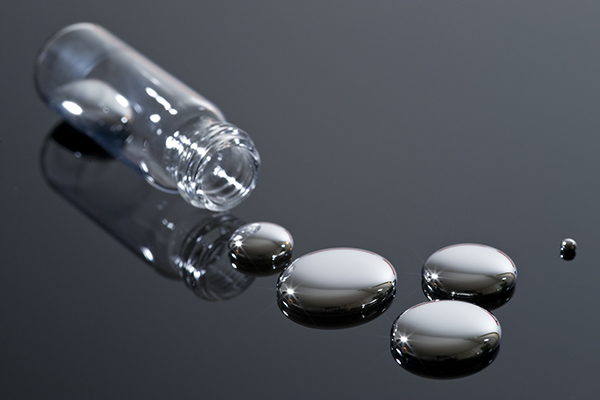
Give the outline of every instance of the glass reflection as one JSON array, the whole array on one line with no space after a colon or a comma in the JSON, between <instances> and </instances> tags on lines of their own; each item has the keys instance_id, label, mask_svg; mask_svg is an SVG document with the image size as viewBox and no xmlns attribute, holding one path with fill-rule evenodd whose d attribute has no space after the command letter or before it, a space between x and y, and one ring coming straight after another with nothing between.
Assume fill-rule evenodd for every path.
<instances>
[{"instance_id":1,"label":"glass reflection","mask_svg":"<svg viewBox=\"0 0 600 400\"><path fill-rule=\"evenodd\" d=\"M514 293L517 275L517 270L513 261L504 253L492 247L479 244L464 243L445 247L437 251L426 260L422 269L422 290L429 300L453 299L470 302L491 310L499 307L508 302Z\"/></svg>"},{"instance_id":2,"label":"glass reflection","mask_svg":"<svg viewBox=\"0 0 600 400\"><path fill-rule=\"evenodd\" d=\"M191 206L178 196L162 192L146 184L143 178L113 159L110 155L88 137L67 124L63 122L53 130L46 140L41 155L41 166L43 174L50 186L160 273L170 278L183 279L199 298L211 301L225 300L237 296L249 287L254 278L240 273L231 267L227 252L228 241L235 230L244 223L228 213L214 213Z\"/></svg>"},{"instance_id":3,"label":"glass reflection","mask_svg":"<svg viewBox=\"0 0 600 400\"><path fill-rule=\"evenodd\" d=\"M434 301L419 304L407 310L397 318L392 326L391 337L391 352L396 361L409 372L425 377L441 379L458 378L476 373L491 364L498 354L502 334L499 322L493 315L481 307L461 301Z\"/></svg>"},{"instance_id":4,"label":"glass reflection","mask_svg":"<svg viewBox=\"0 0 600 400\"><path fill-rule=\"evenodd\" d=\"M324 329L349 327L368 322L383 313L394 299L396 287L396 273L391 264L384 258L374 253L365 250L348 248L334 248L314 252L296 259L280 276L277 286L278 305L283 314L294 322L310 327Z\"/></svg>"}]
</instances>

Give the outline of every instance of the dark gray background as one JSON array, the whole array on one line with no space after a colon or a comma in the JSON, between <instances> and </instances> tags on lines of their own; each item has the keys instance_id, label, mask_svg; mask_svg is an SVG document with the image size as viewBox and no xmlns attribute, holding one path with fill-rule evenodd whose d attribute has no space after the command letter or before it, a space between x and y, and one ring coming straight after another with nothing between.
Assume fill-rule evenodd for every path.
<instances>
[{"instance_id":1,"label":"dark gray background","mask_svg":"<svg viewBox=\"0 0 600 400\"><path fill-rule=\"evenodd\" d=\"M5 398L436 398L592 398L599 387L597 360L600 353L598 284L599 272L598 188L600 104L599 56L600 4L596 1L451 1L336 1L278 2L172 1L121 1L30 1L0 2L0 114L2 118L0 157L2 246L0 256L0 397ZM249 290L233 300L215 304L199 300L181 283L163 278L49 188L40 174L39 158L42 141L59 120L37 98L32 79L35 54L50 34L70 23L90 20L104 26L217 104L232 122L252 135L264 161L258 188L234 213L247 221L267 220L283 225L295 236L295 256L326 247L347 246L373 250L390 260L400 275L396 300L384 315L364 326L344 330L324 331L302 327L286 319L275 306L275 277L257 279ZM426 299L420 291L419 273L423 260L442 246L462 242L486 243L505 251L515 262L520 273L515 298L495 312L505 332L498 360L477 375L457 380L439 381L416 377L397 366L388 349L391 321L407 308ZM577 258L570 263L559 259L559 242L569 235L580 243Z\"/></svg>"}]
</instances>

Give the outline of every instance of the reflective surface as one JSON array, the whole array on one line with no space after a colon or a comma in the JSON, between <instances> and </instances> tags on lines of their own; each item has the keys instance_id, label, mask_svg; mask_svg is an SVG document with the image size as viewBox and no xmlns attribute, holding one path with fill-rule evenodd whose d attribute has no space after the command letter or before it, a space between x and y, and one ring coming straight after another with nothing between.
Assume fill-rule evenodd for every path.
<instances>
[{"instance_id":1,"label":"reflective surface","mask_svg":"<svg viewBox=\"0 0 600 400\"><path fill-rule=\"evenodd\" d=\"M281 274L277 286L278 305L282 312L293 321L314 328L342 328L361 324L369 321L383 313L394 299L396 285L396 273L391 264L381 256L365 250L348 248L334 248L314 252L298 258Z\"/></svg>"},{"instance_id":2,"label":"reflective surface","mask_svg":"<svg viewBox=\"0 0 600 400\"><path fill-rule=\"evenodd\" d=\"M422 269L422 290L430 300L445 299L455 299L471 302L489 309L494 309L506 303L512 296L516 286L517 271L513 261L504 253L492 247L478 244L457 244L440 249L429 257L425 262Z\"/></svg>"},{"instance_id":3,"label":"reflective surface","mask_svg":"<svg viewBox=\"0 0 600 400\"><path fill-rule=\"evenodd\" d=\"M182 277L189 288L200 298L209 301L219 301L232 299L245 291L254 282L254 277L243 274L233 269L227 256L228 240L233 230L240 225L241 221L234 217L226 214L213 216L212 219L195 226L193 230L181 234L180 253L173 257L176 264L180 268Z\"/></svg>"},{"instance_id":4,"label":"reflective surface","mask_svg":"<svg viewBox=\"0 0 600 400\"><path fill-rule=\"evenodd\" d=\"M457 378L475 373L488 366L496 357L499 349L502 333L498 320L486 310L467 302L446 300L418 304L407 310L397 318L392 327L391 338L391 352L396 361L409 372L431 378Z\"/></svg>"},{"instance_id":5,"label":"reflective surface","mask_svg":"<svg viewBox=\"0 0 600 400\"><path fill-rule=\"evenodd\" d=\"M182 278L199 298L210 301L227 300L240 294L250 286L254 279L238 272L231 267L227 255L228 238L243 222L234 216L224 213L218 214L192 207L177 196L162 192L146 184L143 178L112 158L84 134L64 123L57 126L47 138L41 155L42 171L49 185L81 211L88 216L162 275L177 279Z\"/></svg>"},{"instance_id":6,"label":"reflective surface","mask_svg":"<svg viewBox=\"0 0 600 400\"><path fill-rule=\"evenodd\" d=\"M567 261L573 260L575 258L576 254L577 244L574 239L568 238L567 238L562 241L561 246L560 254L561 258Z\"/></svg>"},{"instance_id":7,"label":"reflective surface","mask_svg":"<svg viewBox=\"0 0 600 400\"><path fill-rule=\"evenodd\" d=\"M284 228L279 225L267 222L257 222L242 226L235 231L229 241L229 256L233 266L238 270L246 274L260 276L268 276L279 272L289 265L292 259L293 239L290 233Z\"/></svg>"},{"instance_id":8,"label":"reflective surface","mask_svg":"<svg viewBox=\"0 0 600 400\"><path fill-rule=\"evenodd\" d=\"M1 224L0 279L1 399L206 399L366 399L373 398L489 400L524 399L595 399L600 391L596 356L600 354L597 283L600 236L597 220L600 186L595 183L600 169L598 124L600 8L597 2L504 1L500 2L419 2L336 0L316 2L194 2L174 0L153 5L137 0L92 2L0 1L0 76L2 121L0 138ZM200 301L181 281L154 273L147 259L122 244L48 185L40 170L40 147L60 119L41 102L31 80L37 50L52 33L69 23L93 19L224 109L227 119L250 132L263 160L259 184L250 197L231 212L242 221L274 221L293 233L295 258L319 249L347 246L371 250L389 260L397 272L396 295L386 312L367 323L347 330L308 329L284 317L276 303L277 275L257 278L241 295L219 302ZM502 324L501 350L491 366L464 379L430 380L404 371L390 355L390 329L394 319L409 307L427 300L421 289L421 269L426 259L441 247L456 243L484 243L506 252L518 267L517 289L509 302L492 311ZM97 180L109 179L116 205L128 202L117 190L131 186L130 175L110 173L111 167L94 169ZM560 258L560 244L567 236L577 241L577 257L571 262Z\"/></svg>"}]
</instances>

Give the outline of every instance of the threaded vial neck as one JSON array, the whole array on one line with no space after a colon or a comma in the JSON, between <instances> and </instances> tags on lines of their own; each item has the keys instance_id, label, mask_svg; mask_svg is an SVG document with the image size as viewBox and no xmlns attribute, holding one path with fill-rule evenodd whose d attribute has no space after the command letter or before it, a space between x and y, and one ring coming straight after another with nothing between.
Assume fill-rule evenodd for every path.
<instances>
[{"instance_id":1,"label":"threaded vial neck","mask_svg":"<svg viewBox=\"0 0 600 400\"><path fill-rule=\"evenodd\" d=\"M174 172L178 190L184 199L194 206L208 209L214 211L223 211L231 209L239 204L250 195L256 184L260 165L260 157L253 143L248 134L229 123L206 119L197 124L194 129L186 133L177 132L172 136L175 146L167 146L172 149L176 148L178 153Z\"/></svg>"}]
</instances>

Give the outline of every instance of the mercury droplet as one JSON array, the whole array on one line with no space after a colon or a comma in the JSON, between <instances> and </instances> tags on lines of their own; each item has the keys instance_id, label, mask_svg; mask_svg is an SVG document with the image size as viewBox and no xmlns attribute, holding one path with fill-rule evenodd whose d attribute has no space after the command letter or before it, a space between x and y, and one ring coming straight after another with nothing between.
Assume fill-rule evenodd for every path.
<instances>
[{"instance_id":1,"label":"mercury droplet","mask_svg":"<svg viewBox=\"0 0 600 400\"><path fill-rule=\"evenodd\" d=\"M278 304L281 310L288 318L297 323L314 328L343 328L368 322L383 313L391 303L395 295L396 281L396 274L392 265L382 256L365 250L349 248L334 248L317 251L303 256L295 260L280 276L277 287Z\"/></svg>"},{"instance_id":2,"label":"mercury droplet","mask_svg":"<svg viewBox=\"0 0 600 400\"><path fill-rule=\"evenodd\" d=\"M422 289L426 296L431 300L447 299L467 301L489 309L497 308L509 301L515 290L517 271L513 261L504 253L492 247L479 244L457 244L440 249L430 256L425 262L422 269Z\"/></svg>"},{"instance_id":3,"label":"mercury droplet","mask_svg":"<svg viewBox=\"0 0 600 400\"><path fill-rule=\"evenodd\" d=\"M569 238L567 238L562 241L561 246L561 250L560 254L561 258L567 261L573 260L575 258L576 254L577 243L573 239Z\"/></svg>"},{"instance_id":4,"label":"mercury droplet","mask_svg":"<svg viewBox=\"0 0 600 400\"><path fill-rule=\"evenodd\" d=\"M236 230L229 241L229 256L234 268L243 273L258 276L265 276L274 274L279 272L290 263L292 256L293 239L289 232L284 228L276 224L265 222L258 222L245 225Z\"/></svg>"},{"instance_id":5,"label":"mercury droplet","mask_svg":"<svg viewBox=\"0 0 600 400\"><path fill-rule=\"evenodd\" d=\"M497 319L486 310L475 305L460 301L433 301L419 304L410 308L398 317L392 326L391 337L391 349L393 357L400 365L411 373L432 378L455 378L476 373L490 364L497 356L501 339L501 328Z\"/></svg>"}]
</instances>

